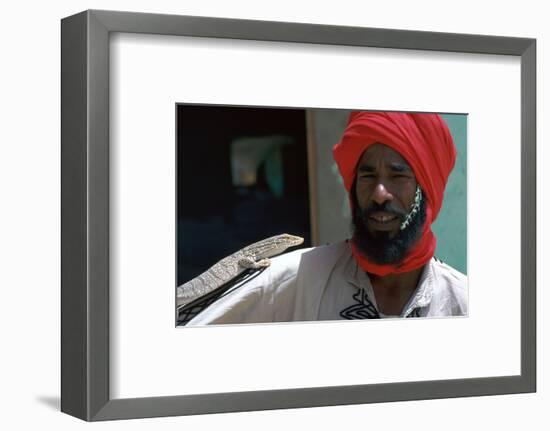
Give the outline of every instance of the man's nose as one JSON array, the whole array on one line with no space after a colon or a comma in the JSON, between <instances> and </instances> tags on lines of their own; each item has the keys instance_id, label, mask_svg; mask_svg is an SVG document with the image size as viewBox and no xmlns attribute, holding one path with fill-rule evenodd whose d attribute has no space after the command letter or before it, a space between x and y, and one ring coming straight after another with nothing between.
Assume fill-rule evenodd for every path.
<instances>
[{"instance_id":1,"label":"man's nose","mask_svg":"<svg viewBox=\"0 0 550 431\"><path fill-rule=\"evenodd\" d=\"M383 183L379 183L375 188L372 199L378 204L381 205L385 203L386 201L390 201L393 200L393 196L388 190Z\"/></svg>"}]
</instances>

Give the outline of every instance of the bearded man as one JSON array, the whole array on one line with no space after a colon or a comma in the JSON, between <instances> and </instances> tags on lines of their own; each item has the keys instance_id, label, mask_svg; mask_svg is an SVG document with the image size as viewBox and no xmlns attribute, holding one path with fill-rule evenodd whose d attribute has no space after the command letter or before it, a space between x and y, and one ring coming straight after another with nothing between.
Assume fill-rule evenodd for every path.
<instances>
[{"instance_id":1,"label":"bearded man","mask_svg":"<svg viewBox=\"0 0 550 431\"><path fill-rule=\"evenodd\" d=\"M352 212L353 235L351 239L329 245L293 251L271 259L270 266L253 279L228 292L191 319L187 324L247 323L399 317L455 316L467 314L467 279L465 275L435 258L436 239L431 228L442 206L445 187L455 162L456 152L448 127L439 115L389 112L360 112L352 112L341 140L334 148L333 154L348 193Z\"/></svg>"}]
</instances>

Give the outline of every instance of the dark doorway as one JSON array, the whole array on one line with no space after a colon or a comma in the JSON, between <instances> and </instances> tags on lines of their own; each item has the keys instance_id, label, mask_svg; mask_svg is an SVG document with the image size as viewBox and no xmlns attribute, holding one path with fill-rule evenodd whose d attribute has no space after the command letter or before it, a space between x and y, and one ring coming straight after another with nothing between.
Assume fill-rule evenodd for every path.
<instances>
[{"instance_id":1,"label":"dark doorway","mask_svg":"<svg viewBox=\"0 0 550 431\"><path fill-rule=\"evenodd\" d=\"M306 111L301 109L256 108L194 105L177 105L177 281L179 285L195 277L224 257L252 243L277 234L288 233L304 237L304 246L311 246L307 152Z\"/></svg>"}]
</instances>

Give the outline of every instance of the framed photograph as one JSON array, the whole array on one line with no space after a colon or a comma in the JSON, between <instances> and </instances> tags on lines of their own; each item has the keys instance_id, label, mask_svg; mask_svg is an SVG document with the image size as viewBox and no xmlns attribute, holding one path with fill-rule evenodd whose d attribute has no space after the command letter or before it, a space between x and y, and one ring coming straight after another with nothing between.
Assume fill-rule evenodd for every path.
<instances>
[{"instance_id":1,"label":"framed photograph","mask_svg":"<svg viewBox=\"0 0 550 431\"><path fill-rule=\"evenodd\" d=\"M534 392L536 387L536 43L534 39L106 11L86 11L62 20L62 411L87 421Z\"/></svg>"}]
</instances>

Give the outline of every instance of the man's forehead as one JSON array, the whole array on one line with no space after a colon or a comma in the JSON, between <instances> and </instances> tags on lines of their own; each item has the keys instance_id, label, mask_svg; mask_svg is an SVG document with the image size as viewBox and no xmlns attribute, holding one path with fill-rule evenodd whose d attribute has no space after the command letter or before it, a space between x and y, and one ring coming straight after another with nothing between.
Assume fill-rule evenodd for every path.
<instances>
[{"instance_id":1,"label":"man's forehead","mask_svg":"<svg viewBox=\"0 0 550 431\"><path fill-rule=\"evenodd\" d=\"M380 164L392 165L393 164L402 166L410 169L410 167L406 160L401 155L401 154L385 144L379 143L375 143L367 148L363 153L357 166L367 165L365 166L374 166Z\"/></svg>"}]
</instances>

